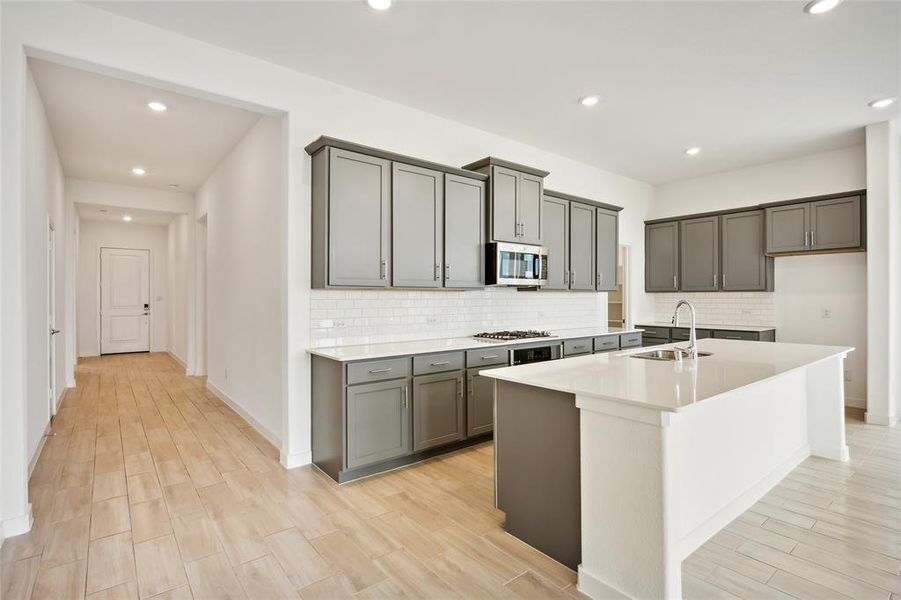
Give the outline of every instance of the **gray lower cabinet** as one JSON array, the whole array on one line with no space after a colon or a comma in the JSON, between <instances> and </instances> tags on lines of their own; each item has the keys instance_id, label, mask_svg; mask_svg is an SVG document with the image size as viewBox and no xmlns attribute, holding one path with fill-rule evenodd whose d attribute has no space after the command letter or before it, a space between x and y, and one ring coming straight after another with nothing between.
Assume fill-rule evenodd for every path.
<instances>
[{"instance_id":1,"label":"gray lower cabinet","mask_svg":"<svg viewBox=\"0 0 901 600\"><path fill-rule=\"evenodd\" d=\"M390 230L390 188L391 178L389 161L345 150L329 148L327 153L322 151L314 157L314 188L327 184L327 189L314 190L314 221L327 221L327 256L313 263L314 284L327 282L330 286L384 287L388 285L390 267L388 263ZM314 225L314 243L325 244L315 237L325 235L326 225L322 223Z\"/></svg>"},{"instance_id":2,"label":"gray lower cabinet","mask_svg":"<svg viewBox=\"0 0 901 600\"><path fill-rule=\"evenodd\" d=\"M548 283L543 288L562 290L569 288L569 256L569 240L570 222L569 201L545 195L543 200L544 205L542 225L544 245L547 249L548 273Z\"/></svg>"},{"instance_id":3,"label":"gray lower cabinet","mask_svg":"<svg viewBox=\"0 0 901 600\"><path fill-rule=\"evenodd\" d=\"M476 368L471 368L466 370L467 390L467 421L466 434L470 437L493 432L494 414L494 380L480 375L484 369Z\"/></svg>"},{"instance_id":4,"label":"gray lower cabinet","mask_svg":"<svg viewBox=\"0 0 901 600\"><path fill-rule=\"evenodd\" d=\"M594 207L572 202L570 206L570 233L569 238L570 250L569 254L570 282L570 289L577 290L595 290L595 211Z\"/></svg>"},{"instance_id":5,"label":"gray lower cabinet","mask_svg":"<svg viewBox=\"0 0 901 600\"><path fill-rule=\"evenodd\" d=\"M617 270L619 246L618 241L618 214L614 211L596 207L596 250L595 257L596 291L617 291Z\"/></svg>"},{"instance_id":6,"label":"gray lower cabinet","mask_svg":"<svg viewBox=\"0 0 901 600\"><path fill-rule=\"evenodd\" d=\"M444 287L463 288L484 287L485 238L485 220L486 210L485 183L474 179L449 174L445 174L444 209Z\"/></svg>"},{"instance_id":7,"label":"gray lower cabinet","mask_svg":"<svg viewBox=\"0 0 901 600\"><path fill-rule=\"evenodd\" d=\"M690 336L689 327L667 327L656 325L636 325L636 327L644 330L643 341L643 346L650 346L688 340ZM769 342L775 342L775 329L765 329L761 331L753 331L722 329L696 329L697 339L709 338Z\"/></svg>"},{"instance_id":8,"label":"gray lower cabinet","mask_svg":"<svg viewBox=\"0 0 901 600\"><path fill-rule=\"evenodd\" d=\"M687 291L714 291L718 290L719 266L719 216L709 216L700 218L684 220L680 222L680 245L681 279L680 290Z\"/></svg>"},{"instance_id":9,"label":"gray lower cabinet","mask_svg":"<svg viewBox=\"0 0 901 600\"><path fill-rule=\"evenodd\" d=\"M440 172L395 162L392 168L392 284L396 287L417 287L434 288L442 286L444 266L443 260L444 210L444 174Z\"/></svg>"},{"instance_id":10,"label":"gray lower cabinet","mask_svg":"<svg viewBox=\"0 0 901 600\"><path fill-rule=\"evenodd\" d=\"M351 469L407 455L411 452L411 430L410 426L411 410L410 397L411 378L398 379L365 384L347 386L347 458L347 467Z\"/></svg>"},{"instance_id":11,"label":"gray lower cabinet","mask_svg":"<svg viewBox=\"0 0 901 600\"><path fill-rule=\"evenodd\" d=\"M416 452L462 440L466 437L465 423L464 384L462 371L449 372L413 377L413 448Z\"/></svg>"},{"instance_id":12,"label":"gray lower cabinet","mask_svg":"<svg viewBox=\"0 0 901 600\"><path fill-rule=\"evenodd\" d=\"M576 339L569 339L563 340L563 356L566 357L589 354L593 352L593 338L578 338Z\"/></svg>"},{"instance_id":13,"label":"gray lower cabinet","mask_svg":"<svg viewBox=\"0 0 901 600\"><path fill-rule=\"evenodd\" d=\"M822 250L856 248L861 246L861 220L860 199L857 195L853 197L832 199L812 202L810 212L811 250Z\"/></svg>"},{"instance_id":14,"label":"gray lower cabinet","mask_svg":"<svg viewBox=\"0 0 901 600\"><path fill-rule=\"evenodd\" d=\"M765 214L763 210L755 210L721 215L722 278L720 284L721 289L727 291L762 291L773 290L773 259L765 254Z\"/></svg>"},{"instance_id":15,"label":"gray lower cabinet","mask_svg":"<svg viewBox=\"0 0 901 600\"><path fill-rule=\"evenodd\" d=\"M647 292L661 292L678 291L679 255L679 221L649 224L645 228L645 288Z\"/></svg>"},{"instance_id":16,"label":"gray lower cabinet","mask_svg":"<svg viewBox=\"0 0 901 600\"><path fill-rule=\"evenodd\" d=\"M810 203L804 203L766 208L767 248L767 253L803 252L809 250L810 212Z\"/></svg>"}]
</instances>

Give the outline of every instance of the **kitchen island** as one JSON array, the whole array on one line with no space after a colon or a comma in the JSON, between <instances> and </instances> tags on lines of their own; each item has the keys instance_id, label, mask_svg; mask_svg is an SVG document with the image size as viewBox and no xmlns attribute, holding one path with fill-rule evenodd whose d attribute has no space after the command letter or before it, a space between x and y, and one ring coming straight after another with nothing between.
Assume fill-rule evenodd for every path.
<instances>
[{"instance_id":1,"label":"kitchen island","mask_svg":"<svg viewBox=\"0 0 901 600\"><path fill-rule=\"evenodd\" d=\"M493 370L484 375L495 380L495 447L497 504L506 514L505 528L513 535L579 571L579 590L593 598L681 598L681 561L749 507L810 454L841 461L849 459L844 432L843 359L854 348L708 339L698 341L698 350L712 354L691 360L664 361L636 358L645 348ZM677 345L655 346L656 351Z\"/></svg>"}]
</instances>

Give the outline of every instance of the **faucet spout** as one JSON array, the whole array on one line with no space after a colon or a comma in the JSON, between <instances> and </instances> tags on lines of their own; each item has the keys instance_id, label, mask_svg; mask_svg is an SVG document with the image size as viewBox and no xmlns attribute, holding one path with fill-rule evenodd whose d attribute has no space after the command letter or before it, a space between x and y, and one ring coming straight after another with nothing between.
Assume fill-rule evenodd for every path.
<instances>
[{"instance_id":1,"label":"faucet spout","mask_svg":"<svg viewBox=\"0 0 901 600\"><path fill-rule=\"evenodd\" d=\"M689 359L697 359L696 319L696 314L694 306L687 300L683 299L678 301L675 310L673 320L675 326L679 327L679 316L680 308L684 306L688 307L690 311L690 321L689 344L687 348L679 348L687 353Z\"/></svg>"}]
</instances>

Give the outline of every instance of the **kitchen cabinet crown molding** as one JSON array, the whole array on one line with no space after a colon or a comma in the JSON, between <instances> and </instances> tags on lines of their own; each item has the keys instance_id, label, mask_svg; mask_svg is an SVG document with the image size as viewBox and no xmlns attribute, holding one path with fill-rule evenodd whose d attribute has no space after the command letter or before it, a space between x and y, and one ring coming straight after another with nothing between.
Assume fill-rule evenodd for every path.
<instances>
[{"instance_id":1,"label":"kitchen cabinet crown molding","mask_svg":"<svg viewBox=\"0 0 901 600\"><path fill-rule=\"evenodd\" d=\"M618 212L622 211L624 207L621 207L603 202L566 193L552 190L545 188L544 191L544 195L554 197L560 199L592 205L592 206Z\"/></svg>"},{"instance_id":2,"label":"kitchen cabinet crown molding","mask_svg":"<svg viewBox=\"0 0 901 600\"><path fill-rule=\"evenodd\" d=\"M463 166L462 168L469 171L475 171L489 167L495 166L510 169L543 178L549 175L549 172L543 170L498 158L493 156L489 156Z\"/></svg>"},{"instance_id":3,"label":"kitchen cabinet crown molding","mask_svg":"<svg viewBox=\"0 0 901 600\"><path fill-rule=\"evenodd\" d=\"M323 135L307 145L304 149L308 155L312 156L324 148L330 147L364 154L374 157L395 162L400 162L410 165L487 182L489 175L465 169L425 160L348 141Z\"/></svg>"}]
</instances>

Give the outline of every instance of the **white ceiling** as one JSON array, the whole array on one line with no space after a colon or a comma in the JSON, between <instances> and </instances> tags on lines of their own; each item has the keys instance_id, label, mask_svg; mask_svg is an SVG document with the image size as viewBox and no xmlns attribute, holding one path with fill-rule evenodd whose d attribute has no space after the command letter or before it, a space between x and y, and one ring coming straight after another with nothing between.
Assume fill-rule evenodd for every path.
<instances>
[{"instance_id":1,"label":"white ceiling","mask_svg":"<svg viewBox=\"0 0 901 600\"><path fill-rule=\"evenodd\" d=\"M28 60L42 98L64 170L69 177L96 181L164 188L175 182L182 191L193 192L205 180L219 162L257 121L261 115L249 111L201 99L36 59ZM169 109L162 113L154 113L146 106L150 100L161 100ZM144 167L148 173L142 177L132 176L131 169L136 166Z\"/></svg>"},{"instance_id":2,"label":"white ceiling","mask_svg":"<svg viewBox=\"0 0 901 600\"><path fill-rule=\"evenodd\" d=\"M158 226L167 226L177 214L170 212L142 209L115 207L86 203L75 203L80 219L96 221L109 221L125 223L122 218L127 215L133 219L129 224L151 225Z\"/></svg>"},{"instance_id":3,"label":"white ceiling","mask_svg":"<svg viewBox=\"0 0 901 600\"><path fill-rule=\"evenodd\" d=\"M606 169L656 183L862 143L862 126L901 114L901 106L878 112L866 106L874 98L901 95L901 3L846 1L831 13L812 17L801 10L807 0L766 2L407 2L399 0L384 14L370 10L362 0L346 2L236 2L182 1L91 2L101 8L517 139ZM589 111L575 101L590 92L603 95L603 102ZM682 151L693 144L704 147L699 157L687 158Z\"/></svg>"}]
</instances>

